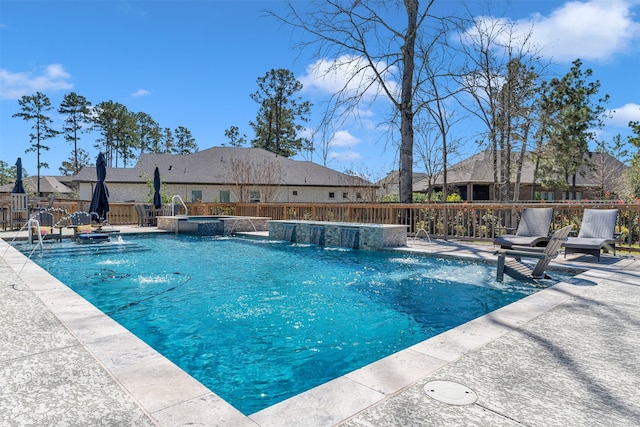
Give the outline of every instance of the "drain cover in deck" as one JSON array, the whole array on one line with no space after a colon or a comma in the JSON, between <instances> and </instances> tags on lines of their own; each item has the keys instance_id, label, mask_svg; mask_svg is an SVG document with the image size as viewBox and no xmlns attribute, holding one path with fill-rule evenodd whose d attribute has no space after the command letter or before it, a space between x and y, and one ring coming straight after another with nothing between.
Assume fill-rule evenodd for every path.
<instances>
[{"instance_id":1,"label":"drain cover in deck","mask_svg":"<svg viewBox=\"0 0 640 427\"><path fill-rule=\"evenodd\" d=\"M424 392L432 398L441 402L453 405L469 405L475 403L477 399L477 394L469 388L461 384L450 381L431 381L424 386Z\"/></svg>"}]
</instances>

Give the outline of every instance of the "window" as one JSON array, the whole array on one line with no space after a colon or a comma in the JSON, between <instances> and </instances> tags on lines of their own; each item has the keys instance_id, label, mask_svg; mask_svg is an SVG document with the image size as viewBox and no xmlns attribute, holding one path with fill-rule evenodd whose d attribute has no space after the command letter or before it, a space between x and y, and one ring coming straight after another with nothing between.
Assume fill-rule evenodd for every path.
<instances>
[{"instance_id":1,"label":"window","mask_svg":"<svg viewBox=\"0 0 640 427\"><path fill-rule=\"evenodd\" d=\"M554 200L554 192L550 191L551 192L547 192L541 191L543 192L536 192L535 195L537 199L542 200L550 200L550 201Z\"/></svg>"},{"instance_id":2,"label":"window","mask_svg":"<svg viewBox=\"0 0 640 427\"><path fill-rule=\"evenodd\" d=\"M192 190L191 193L191 201L195 203L203 202L202 201L202 190Z\"/></svg>"},{"instance_id":3,"label":"window","mask_svg":"<svg viewBox=\"0 0 640 427\"><path fill-rule=\"evenodd\" d=\"M358 199L362 199L362 194L360 193L356 193L356 198Z\"/></svg>"},{"instance_id":4,"label":"window","mask_svg":"<svg viewBox=\"0 0 640 427\"><path fill-rule=\"evenodd\" d=\"M562 199L565 200L572 200L573 198L573 193L571 192L563 192L562 195ZM576 195L575 200L581 200L582 198L581 192L576 192Z\"/></svg>"},{"instance_id":5,"label":"window","mask_svg":"<svg viewBox=\"0 0 640 427\"><path fill-rule=\"evenodd\" d=\"M297 196L298 194L299 193L295 190L292 191L293 196Z\"/></svg>"},{"instance_id":6,"label":"window","mask_svg":"<svg viewBox=\"0 0 640 427\"><path fill-rule=\"evenodd\" d=\"M222 203L230 203L230 192L228 191L220 191L219 196L219 201Z\"/></svg>"},{"instance_id":7,"label":"window","mask_svg":"<svg viewBox=\"0 0 640 427\"><path fill-rule=\"evenodd\" d=\"M329 198L331 199L335 198L335 193L333 192L329 192Z\"/></svg>"},{"instance_id":8,"label":"window","mask_svg":"<svg viewBox=\"0 0 640 427\"><path fill-rule=\"evenodd\" d=\"M343 199L348 199L348 197L349 197L347 192L343 192L342 195Z\"/></svg>"},{"instance_id":9,"label":"window","mask_svg":"<svg viewBox=\"0 0 640 427\"><path fill-rule=\"evenodd\" d=\"M260 192L258 191L251 191L249 197L249 201L252 202L260 202Z\"/></svg>"}]
</instances>

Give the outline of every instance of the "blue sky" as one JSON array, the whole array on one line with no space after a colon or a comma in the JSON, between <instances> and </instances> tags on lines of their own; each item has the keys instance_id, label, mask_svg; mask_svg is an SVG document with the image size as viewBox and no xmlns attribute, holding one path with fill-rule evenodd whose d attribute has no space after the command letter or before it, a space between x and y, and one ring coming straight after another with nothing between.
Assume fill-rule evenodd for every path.
<instances>
[{"instance_id":1,"label":"blue sky","mask_svg":"<svg viewBox=\"0 0 640 427\"><path fill-rule=\"evenodd\" d=\"M164 128L187 127L201 149L224 144L224 130L234 125L251 139L253 133L247 122L256 118L257 104L248 97L257 89L256 80L272 68L288 68L306 86L301 96L318 106L329 96L337 82L314 77L310 66L320 60L330 63L337 58L314 58L311 51L299 51L293 47L299 36L263 13L264 8L281 11L282 1L222 0L115 0L57 1L1 0L0 5L0 159L12 166L19 156L29 174L36 175L36 153L24 154L29 142L30 124L12 115L20 111L18 98L41 91L49 96L56 110L64 94L74 91L95 104L110 100L123 104L131 111L148 113ZM519 28L530 29L544 56L554 64L547 70L560 77L568 71L573 60L580 58L602 84L601 92L612 96L607 107L615 111L600 137L607 140L617 133L629 134L627 123L640 117L640 0L532 1L513 0L509 3L492 2L492 10L500 10L500 18L509 20ZM385 120L379 109L361 110L360 120L349 120L336 129L327 165L337 170L350 169L367 174L376 181L397 166L397 151L374 125ZM44 142L52 148L42 156L50 167L41 174L57 174L61 162L69 157L72 147L61 137ZM473 123L469 119L453 131L465 142L462 155L478 152ZM94 159L98 152L93 146L96 135L83 135L80 144ZM460 3L452 0L436 0L440 10L461 10ZM469 0L467 6L481 10L487 1ZM317 107L308 126L317 126L320 114ZM61 128L61 117L53 110L54 127ZM316 152L310 160L322 163L321 155ZM294 4L304 6L305 0L296 0Z\"/></svg>"}]
</instances>

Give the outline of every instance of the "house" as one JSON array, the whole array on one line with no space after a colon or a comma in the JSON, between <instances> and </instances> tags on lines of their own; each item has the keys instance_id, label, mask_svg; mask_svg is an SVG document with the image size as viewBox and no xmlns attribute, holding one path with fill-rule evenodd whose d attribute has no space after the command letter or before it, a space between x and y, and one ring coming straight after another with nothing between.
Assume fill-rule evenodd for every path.
<instances>
[{"instance_id":1,"label":"house","mask_svg":"<svg viewBox=\"0 0 640 427\"><path fill-rule=\"evenodd\" d=\"M254 202L309 203L365 202L375 200L376 186L361 178L344 174L312 162L293 160L259 148L214 147L186 155L160 154L142 154L134 168L107 168L106 182L110 201L132 201L141 202L151 200L153 192L152 184L155 167L159 168L162 185L161 192L167 196L180 195L185 202ZM85 167L75 176L74 181L79 187L79 199L90 200L97 179L95 167Z\"/></svg>"},{"instance_id":2,"label":"house","mask_svg":"<svg viewBox=\"0 0 640 427\"><path fill-rule=\"evenodd\" d=\"M60 195L68 198L74 191L62 182L63 178L67 178L69 177L40 176L40 193L45 197L53 195ZM30 176L22 178L23 185L28 193L35 194L38 188L37 182L38 178L37 176ZM0 187L0 193L10 193L14 187L14 182Z\"/></svg>"},{"instance_id":3,"label":"house","mask_svg":"<svg viewBox=\"0 0 640 427\"><path fill-rule=\"evenodd\" d=\"M454 165L447 170L447 181L450 189L459 193L463 200L472 201L479 201L494 200L494 185L492 157L490 151L483 151L468 158ZM591 153L589 157L590 167L582 166L576 178L577 199L602 199L605 193L615 194L618 190L617 186L626 167L623 163L606 153ZM542 184L540 178L536 178L535 192L532 196L535 165L527 155L523 165L520 181L520 200L542 199L547 201L572 199L572 194L566 190L550 188L545 188ZM413 192L427 192L429 182L425 179L414 183ZM441 174L435 178L434 191L442 191L443 181ZM516 177L511 177L512 188Z\"/></svg>"},{"instance_id":4,"label":"house","mask_svg":"<svg viewBox=\"0 0 640 427\"><path fill-rule=\"evenodd\" d=\"M399 195L399 171L391 171L387 176L380 180L376 183L379 187L378 194L378 198L381 198L386 195L390 194ZM412 183L416 183L426 179L427 175L422 172L414 172L412 175Z\"/></svg>"}]
</instances>

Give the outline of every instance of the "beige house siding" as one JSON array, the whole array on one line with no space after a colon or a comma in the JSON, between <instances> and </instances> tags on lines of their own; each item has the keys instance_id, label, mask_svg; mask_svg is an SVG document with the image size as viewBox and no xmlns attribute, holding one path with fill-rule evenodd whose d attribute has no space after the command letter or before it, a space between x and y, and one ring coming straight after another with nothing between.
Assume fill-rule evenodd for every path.
<instances>
[{"instance_id":1,"label":"beige house siding","mask_svg":"<svg viewBox=\"0 0 640 427\"><path fill-rule=\"evenodd\" d=\"M305 203L349 203L375 201L377 186L361 178L348 175L308 161L296 161L256 148L214 147L188 155L144 154L133 168L107 168L106 184L108 188L111 201L127 201L146 202L152 198L150 183L155 167L159 169L162 183L161 192L167 196L179 195L185 202L192 202L197 197L202 202L242 202ZM80 189L80 199L90 200L96 178L95 168L86 167L74 178ZM221 192L227 192L228 200L221 199ZM251 182L240 186L235 182Z\"/></svg>"},{"instance_id":2,"label":"beige house siding","mask_svg":"<svg viewBox=\"0 0 640 427\"><path fill-rule=\"evenodd\" d=\"M316 187L294 186L282 186L265 190L257 186L251 187L249 191L260 192L260 202L287 203L353 203L374 201L369 196L368 191L363 191L362 187ZM192 202L193 192L202 192L201 202L221 202L220 193L228 190L231 203L239 202L237 192L234 186L194 184L166 184L162 186L162 194L171 197L178 194L185 202ZM109 191L109 200L115 202L125 202L129 201L142 202L149 202L152 197L151 189L147 184L129 183L110 183L107 178L106 184ZM80 200L90 200L95 183L80 183ZM271 200L265 200L265 191L272 195ZM243 200L248 203L251 200Z\"/></svg>"}]
</instances>

